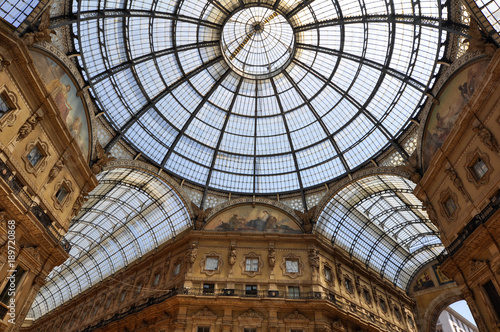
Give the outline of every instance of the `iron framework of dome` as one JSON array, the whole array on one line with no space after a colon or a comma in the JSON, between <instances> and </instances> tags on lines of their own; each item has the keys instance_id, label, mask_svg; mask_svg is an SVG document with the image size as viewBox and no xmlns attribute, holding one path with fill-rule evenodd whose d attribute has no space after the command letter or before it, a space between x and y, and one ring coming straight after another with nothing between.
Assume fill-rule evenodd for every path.
<instances>
[{"instance_id":1,"label":"iron framework of dome","mask_svg":"<svg viewBox=\"0 0 500 332\"><path fill-rule=\"evenodd\" d=\"M108 151L123 138L155 164L170 173L206 188L236 193L259 194L291 192L311 188L353 172L390 145L403 152L396 141L424 102L426 93L432 85L440 66L437 62L445 53L448 35L457 26L448 21L448 5L440 1L364 2L320 0L304 1L163 1L146 2L131 0L124 6L123 2L73 1L75 44L83 74L98 105L117 133L105 147Z\"/></svg>"}]
</instances>

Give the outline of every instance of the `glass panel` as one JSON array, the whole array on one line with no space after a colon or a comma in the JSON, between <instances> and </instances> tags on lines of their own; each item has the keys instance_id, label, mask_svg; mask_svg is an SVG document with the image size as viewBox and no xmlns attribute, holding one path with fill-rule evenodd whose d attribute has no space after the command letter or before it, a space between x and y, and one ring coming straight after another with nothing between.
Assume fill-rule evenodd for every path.
<instances>
[{"instance_id":1,"label":"glass panel","mask_svg":"<svg viewBox=\"0 0 500 332\"><path fill-rule=\"evenodd\" d=\"M43 155L38 146L35 146L29 153L27 156L27 158L33 167L35 167L40 161L44 156Z\"/></svg>"},{"instance_id":2,"label":"glass panel","mask_svg":"<svg viewBox=\"0 0 500 332\"><path fill-rule=\"evenodd\" d=\"M206 258L205 266L205 270L217 270L218 266L218 258L214 257L210 257Z\"/></svg>"},{"instance_id":3,"label":"glass panel","mask_svg":"<svg viewBox=\"0 0 500 332\"><path fill-rule=\"evenodd\" d=\"M0 118L10 110L10 108L8 104L3 95L0 95Z\"/></svg>"},{"instance_id":4,"label":"glass panel","mask_svg":"<svg viewBox=\"0 0 500 332\"><path fill-rule=\"evenodd\" d=\"M15 27L19 27L23 22L31 13L35 9L39 2L38 0L5 0L1 2L0 11L0 17Z\"/></svg>"},{"instance_id":5,"label":"glass panel","mask_svg":"<svg viewBox=\"0 0 500 332\"><path fill-rule=\"evenodd\" d=\"M272 193L296 191L333 180L360 166L398 138L419 110L440 66L437 62L449 47L440 42L450 40L447 36L448 3L431 1L422 3L414 14L414 2L405 0L393 4L389 12L386 1L363 2L318 0L311 2L281 1L271 10L272 4L239 7L240 2L220 1L227 11L219 9L211 2L175 1L158 0L155 4L156 15L149 15L143 1L131 0L126 5L142 10L128 12L125 18L115 14L123 9L121 2L107 2L96 16L97 3L75 2L72 9L74 15L85 18L74 25L75 46L82 55L78 60L91 87L91 92L113 127L123 133L123 137L147 158L174 174L203 186L235 193ZM176 31L173 36L164 31Z\"/></svg>"},{"instance_id":6,"label":"glass panel","mask_svg":"<svg viewBox=\"0 0 500 332\"><path fill-rule=\"evenodd\" d=\"M480 159L479 157L473 165L473 171L475 176L477 180L481 180L484 175L488 172L488 168L484 162L481 158Z\"/></svg>"},{"instance_id":7,"label":"glass panel","mask_svg":"<svg viewBox=\"0 0 500 332\"><path fill-rule=\"evenodd\" d=\"M247 258L246 261L246 268L245 270L250 272L254 272L258 271L259 263L258 265L259 261L257 258Z\"/></svg>"},{"instance_id":8,"label":"glass panel","mask_svg":"<svg viewBox=\"0 0 500 332\"><path fill-rule=\"evenodd\" d=\"M59 202L62 203L66 197L68 193L68 189L64 184L60 186L60 187L56 193L56 197Z\"/></svg>"},{"instance_id":9,"label":"glass panel","mask_svg":"<svg viewBox=\"0 0 500 332\"><path fill-rule=\"evenodd\" d=\"M291 273L299 273L299 265L297 260L288 260L287 258L286 263L286 272Z\"/></svg>"}]
</instances>

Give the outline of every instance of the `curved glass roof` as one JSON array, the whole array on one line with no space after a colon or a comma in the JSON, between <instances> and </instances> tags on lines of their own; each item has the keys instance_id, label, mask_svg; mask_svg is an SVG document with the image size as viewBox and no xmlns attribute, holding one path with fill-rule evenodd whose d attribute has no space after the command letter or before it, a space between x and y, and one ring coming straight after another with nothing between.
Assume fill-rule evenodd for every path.
<instances>
[{"instance_id":1,"label":"curved glass roof","mask_svg":"<svg viewBox=\"0 0 500 332\"><path fill-rule=\"evenodd\" d=\"M178 195L165 183L150 174L137 170L119 168L103 172L99 176L99 185L88 195L88 199L79 214L75 217L65 238L71 243L70 258L56 268L48 275L46 284L42 286L30 310L30 316L36 319L67 301L111 275L191 226L191 222L187 210Z\"/></svg>"},{"instance_id":2,"label":"curved glass roof","mask_svg":"<svg viewBox=\"0 0 500 332\"><path fill-rule=\"evenodd\" d=\"M82 0L73 2L75 45L85 77L98 104L116 131L116 136L105 146L108 151L121 139L125 139L153 163L171 173L207 188L240 193L280 193L312 187L352 172L389 145L397 145L397 139L421 105L439 67L436 62L444 55L449 25L446 21L448 5L444 0L394 1L309 0L305 1L194 0L112 1Z\"/></svg>"},{"instance_id":3,"label":"curved glass roof","mask_svg":"<svg viewBox=\"0 0 500 332\"><path fill-rule=\"evenodd\" d=\"M415 186L411 181L397 176L385 175L377 175L358 180L350 184L338 192L322 211L316 225L316 231L332 240L333 244L340 247L372 268L401 288L405 289L416 271L424 265L436 258L444 248L439 238L438 230L429 219L420 202L412 193Z\"/></svg>"}]
</instances>

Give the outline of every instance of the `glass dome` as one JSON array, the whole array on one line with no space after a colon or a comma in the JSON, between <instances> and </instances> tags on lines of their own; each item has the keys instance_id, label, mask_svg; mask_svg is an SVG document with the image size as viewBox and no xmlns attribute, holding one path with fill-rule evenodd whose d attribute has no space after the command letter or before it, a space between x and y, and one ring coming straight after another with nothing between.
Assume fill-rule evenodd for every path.
<instances>
[{"instance_id":1,"label":"glass dome","mask_svg":"<svg viewBox=\"0 0 500 332\"><path fill-rule=\"evenodd\" d=\"M439 68L437 60L442 58L447 44L447 4L439 0L368 1L330 0L235 1L223 0L200 1L196 0L108 1L73 1L75 46L82 55L78 59L97 103L117 133L105 148L109 151L122 138L152 162L170 173L207 188L236 193L258 194L292 192L316 186L354 171L390 145L397 145L397 140L419 110Z\"/></svg>"}]
</instances>

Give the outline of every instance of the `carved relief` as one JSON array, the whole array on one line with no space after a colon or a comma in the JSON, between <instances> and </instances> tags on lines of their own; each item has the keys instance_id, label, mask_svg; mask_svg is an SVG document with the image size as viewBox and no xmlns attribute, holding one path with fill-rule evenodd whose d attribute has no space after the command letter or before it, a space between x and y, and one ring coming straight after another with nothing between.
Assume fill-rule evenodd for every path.
<instances>
[{"instance_id":1,"label":"carved relief","mask_svg":"<svg viewBox=\"0 0 500 332\"><path fill-rule=\"evenodd\" d=\"M487 147L493 152L495 153L499 153L500 152L500 148L496 140L489 129L484 126L484 125L480 123L480 124L472 129L478 136L483 144Z\"/></svg>"},{"instance_id":2,"label":"carved relief","mask_svg":"<svg viewBox=\"0 0 500 332\"><path fill-rule=\"evenodd\" d=\"M313 220L314 216L317 206L314 206L305 213L302 212L298 210L294 210L295 213L299 218L302 222L302 225L306 233L310 233L312 232L313 224Z\"/></svg>"},{"instance_id":3,"label":"carved relief","mask_svg":"<svg viewBox=\"0 0 500 332\"><path fill-rule=\"evenodd\" d=\"M79 195L76 199L74 204L73 205L71 215L72 217L77 215L78 213L81 209L84 203L88 200L85 196L86 196L86 193L83 191L81 191Z\"/></svg>"},{"instance_id":4,"label":"carved relief","mask_svg":"<svg viewBox=\"0 0 500 332\"><path fill-rule=\"evenodd\" d=\"M314 272L320 271L319 270L320 265L319 250L317 249L309 249L308 260L309 260L309 264Z\"/></svg>"},{"instance_id":5,"label":"carved relief","mask_svg":"<svg viewBox=\"0 0 500 332\"><path fill-rule=\"evenodd\" d=\"M234 244L231 244L229 249L228 258L228 262L231 267L235 264L236 260L236 248Z\"/></svg>"},{"instance_id":6,"label":"carved relief","mask_svg":"<svg viewBox=\"0 0 500 332\"><path fill-rule=\"evenodd\" d=\"M34 129L41 120L43 120L43 116L40 116L35 113L26 120L26 121L21 127L18 132L17 142L18 141L20 141L27 137Z\"/></svg>"},{"instance_id":7,"label":"carved relief","mask_svg":"<svg viewBox=\"0 0 500 332\"><path fill-rule=\"evenodd\" d=\"M192 243L189 247L186 253L185 260L188 265L189 266L193 266L191 265L195 262L198 250L197 247L198 246L194 243Z\"/></svg>"},{"instance_id":8,"label":"carved relief","mask_svg":"<svg viewBox=\"0 0 500 332\"><path fill-rule=\"evenodd\" d=\"M276 261L276 252L274 247L270 247L268 251L268 261L271 271L274 269Z\"/></svg>"},{"instance_id":9,"label":"carved relief","mask_svg":"<svg viewBox=\"0 0 500 332\"><path fill-rule=\"evenodd\" d=\"M241 273L249 276L250 277L254 277L254 276L262 274L262 270L264 265L260 255L256 253L252 252L251 253L245 254L242 261L240 263L241 270L242 272Z\"/></svg>"},{"instance_id":10,"label":"carved relief","mask_svg":"<svg viewBox=\"0 0 500 332\"><path fill-rule=\"evenodd\" d=\"M469 269L467 277L467 280L472 280L473 276L485 268L487 268L487 262L478 260L471 260L469 263Z\"/></svg>"},{"instance_id":11,"label":"carved relief","mask_svg":"<svg viewBox=\"0 0 500 332\"><path fill-rule=\"evenodd\" d=\"M36 43L41 42L51 42L52 35L57 33L52 29L50 29L50 6L46 8L41 17L41 19L37 29L38 31L26 33L23 38L24 43L28 46L31 46Z\"/></svg>"},{"instance_id":12,"label":"carved relief","mask_svg":"<svg viewBox=\"0 0 500 332\"><path fill-rule=\"evenodd\" d=\"M205 210L200 209L197 205L192 202L191 201L191 206L195 216L194 216L193 220L194 228L198 230L202 229L204 224L205 224L207 216L209 215L212 210L212 208L205 209Z\"/></svg>"},{"instance_id":13,"label":"carved relief","mask_svg":"<svg viewBox=\"0 0 500 332\"><path fill-rule=\"evenodd\" d=\"M283 257L281 264L280 262L280 267L282 270L282 274L293 279L303 275L303 264L300 257L291 253Z\"/></svg>"},{"instance_id":14,"label":"carved relief","mask_svg":"<svg viewBox=\"0 0 500 332\"><path fill-rule=\"evenodd\" d=\"M450 168L445 170L445 172L449 177L452 181L454 185L457 189L464 197L466 201L466 202L470 201L470 197L465 188L462 181L458 176L457 172L451 167Z\"/></svg>"},{"instance_id":15,"label":"carved relief","mask_svg":"<svg viewBox=\"0 0 500 332\"><path fill-rule=\"evenodd\" d=\"M424 210L426 211L429 218L436 226L438 223L438 219L437 214L432 205L430 201L426 198L423 202Z\"/></svg>"},{"instance_id":16,"label":"carved relief","mask_svg":"<svg viewBox=\"0 0 500 332\"><path fill-rule=\"evenodd\" d=\"M49 172L47 183L51 183L60 172L62 169L64 165L63 160L61 159L59 159L54 165L50 171Z\"/></svg>"},{"instance_id":17,"label":"carved relief","mask_svg":"<svg viewBox=\"0 0 500 332\"><path fill-rule=\"evenodd\" d=\"M421 178L421 170L419 166L417 152L417 150L415 150L406 162L402 166L398 166L401 170L410 174L409 179L410 177L410 180L417 184L420 182Z\"/></svg>"},{"instance_id":18,"label":"carved relief","mask_svg":"<svg viewBox=\"0 0 500 332\"><path fill-rule=\"evenodd\" d=\"M249 310L241 315L237 318L240 326L244 328L260 328L262 324L263 320L263 316L257 312L256 312L251 309L249 309Z\"/></svg>"},{"instance_id":19,"label":"carved relief","mask_svg":"<svg viewBox=\"0 0 500 332\"><path fill-rule=\"evenodd\" d=\"M101 146L99 142L97 142L96 146L97 160L96 160L91 168L92 172L96 175L102 172L103 168L110 162L116 159L116 158L111 156L109 152L106 153L103 147Z\"/></svg>"},{"instance_id":20,"label":"carved relief","mask_svg":"<svg viewBox=\"0 0 500 332\"><path fill-rule=\"evenodd\" d=\"M48 153L49 147L47 143L38 139L27 144L25 152L22 157L27 172L35 175L45 170L47 166L47 160L50 155ZM33 156L34 154L39 156ZM36 150L36 153L33 152Z\"/></svg>"}]
</instances>

